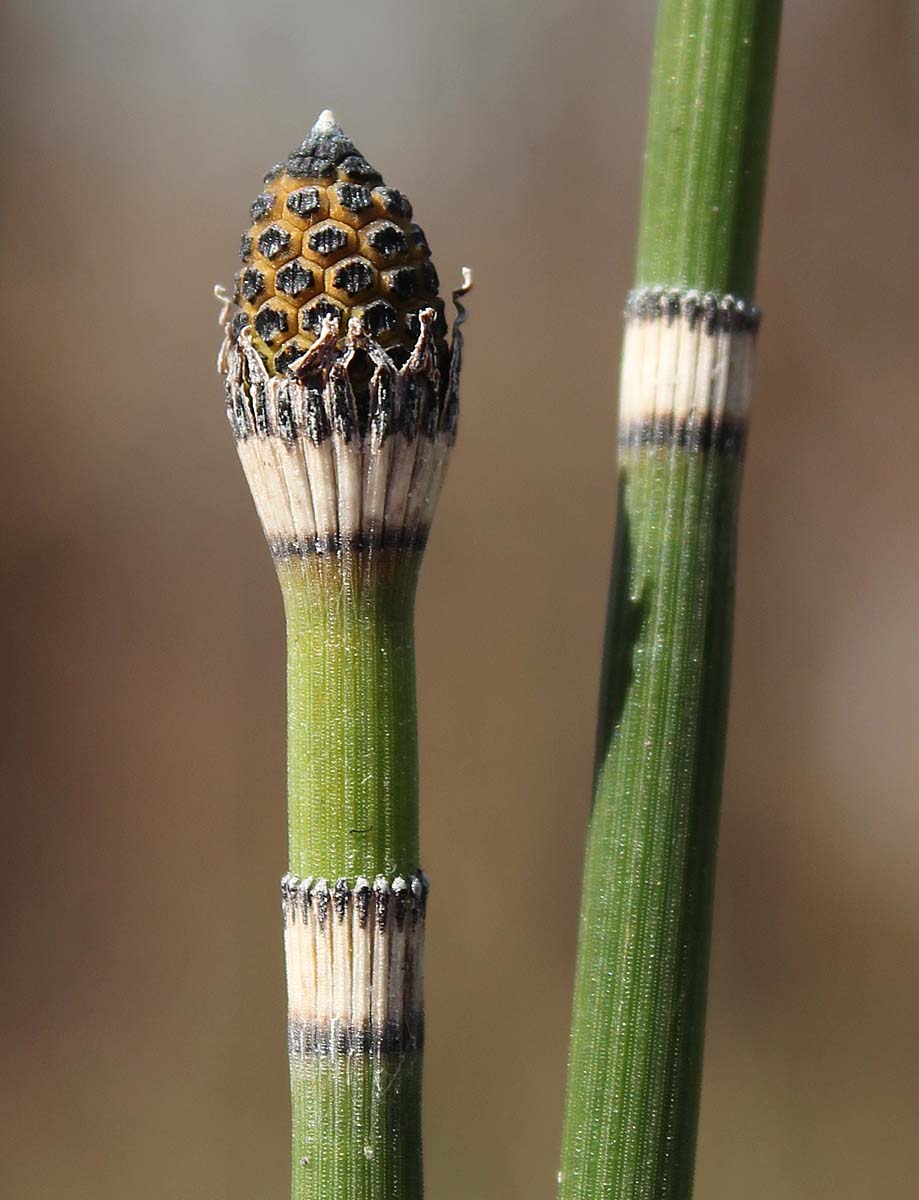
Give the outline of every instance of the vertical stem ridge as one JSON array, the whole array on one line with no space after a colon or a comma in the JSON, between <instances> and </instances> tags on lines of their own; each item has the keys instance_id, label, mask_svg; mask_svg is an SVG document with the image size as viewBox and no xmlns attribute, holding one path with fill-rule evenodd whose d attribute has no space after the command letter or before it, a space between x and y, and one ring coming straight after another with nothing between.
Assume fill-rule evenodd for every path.
<instances>
[{"instance_id":1,"label":"vertical stem ridge","mask_svg":"<svg viewBox=\"0 0 919 1200\"><path fill-rule=\"evenodd\" d=\"M752 296L754 286L781 5L780 0L663 0L658 19L642 200L637 275L638 285L664 285Z\"/></svg>"},{"instance_id":2,"label":"vertical stem ridge","mask_svg":"<svg viewBox=\"0 0 919 1200\"><path fill-rule=\"evenodd\" d=\"M598 728L595 797L588 838L560 1186L561 1200L683 1200L691 1190L698 1103L712 889L727 706L737 507L758 311L742 300L676 289L640 289L629 298L621 377L619 503Z\"/></svg>"},{"instance_id":3,"label":"vertical stem ridge","mask_svg":"<svg viewBox=\"0 0 919 1200\"><path fill-rule=\"evenodd\" d=\"M413 616L419 554L402 550L394 552L289 557L276 562L288 621L288 768L291 876L286 878L286 910L292 1110L292 1197L297 1200L336 1195L355 1200L420 1200L422 1186L420 1120L423 1025L420 971L424 923L418 871L418 773ZM364 906L362 922L352 920L357 902Z\"/></svg>"},{"instance_id":4,"label":"vertical stem ridge","mask_svg":"<svg viewBox=\"0 0 919 1200\"><path fill-rule=\"evenodd\" d=\"M419 564L415 555L405 553L388 561L384 555L367 574L346 560L319 565L303 558L277 564L288 618L288 771L291 872L334 878L408 873L418 868L418 770L413 623L414 594ZM321 568L325 575L320 587L313 586L313 578Z\"/></svg>"}]
</instances>

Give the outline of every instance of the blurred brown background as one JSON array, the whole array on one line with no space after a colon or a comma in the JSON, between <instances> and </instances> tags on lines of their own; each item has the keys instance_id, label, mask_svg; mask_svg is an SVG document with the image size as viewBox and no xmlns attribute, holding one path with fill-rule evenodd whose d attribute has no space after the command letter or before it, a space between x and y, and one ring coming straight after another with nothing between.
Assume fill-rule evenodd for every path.
<instances>
[{"instance_id":1,"label":"blurred brown background","mask_svg":"<svg viewBox=\"0 0 919 1200\"><path fill-rule=\"evenodd\" d=\"M435 886L429 956L426 1145L430 1197L552 1197L558 1152L571 977L614 488L614 397L621 303L631 276L654 6L646 1L283 3L7 0L2 16L5 446L2 563L5 647L0 1192L14 1200L63 1195L79 1200L274 1200L287 1194L287 1092L277 879L285 866L282 621L276 583L222 413L213 282L230 282L248 204L266 170L329 104L370 159L412 197L447 284L467 261L476 267L461 434L430 549L418 605L425 862ZM734 686L715 933L697 1195L709 1199L889 1200L915 1194L919 1089L917 487L917 9L905 0L786 6L759 293L765 312L742 523ZM576 317L578 360L565 360L560 329Z\"/></svg>"}]
</instances>

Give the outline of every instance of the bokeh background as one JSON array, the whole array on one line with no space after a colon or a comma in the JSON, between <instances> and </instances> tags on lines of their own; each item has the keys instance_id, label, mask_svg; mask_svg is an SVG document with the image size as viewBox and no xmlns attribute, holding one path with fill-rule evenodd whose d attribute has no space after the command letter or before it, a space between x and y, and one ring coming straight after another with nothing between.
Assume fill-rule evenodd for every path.
<instances>
[{"instance_id":1,"label":"bokeh background","mask_svg":"<svg viewBox=\"0 0 919 1200\"><path fill-rule=\"evenodd\" d=\"M614 402L621 303L631 279L654 8L647 0L278 3L7 0L2 10L4 487L2 491L4 669L0 1131L1 1192L12 1200L250 1200L287 1194L288 1140L282 956L275 883L285 866L282 616L276 583L222 413L213 282L230 282L248 206L266 168L298 142L321 107L332 106L363 151L412 197L446 283L475 266L461 435L430 547L418 604L425 864L435 886L429 942L426 1142L428 1193L437 1200L554 1195L570 994L614 489ZM919 1008L917 516L917 12L907 0L788 4L783 35L758 299L765 308L742 519L734 681L696 1195L710 1199L891 1200L913 1194L919 1169Z\"/></svg>"}]
</instances>

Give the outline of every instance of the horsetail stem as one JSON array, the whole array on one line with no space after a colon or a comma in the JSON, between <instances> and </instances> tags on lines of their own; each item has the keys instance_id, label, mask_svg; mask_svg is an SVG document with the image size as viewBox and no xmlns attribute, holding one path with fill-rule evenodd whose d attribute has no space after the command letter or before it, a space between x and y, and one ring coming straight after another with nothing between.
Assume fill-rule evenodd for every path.
<instances>
[{"instance_id":1,"label":"horsetail stem","mask_svg":"<svg viewBox=\"0 0 919 1200\"><path fill-rule=\"evenodd\" d=\"M420 1117L423 947L428 886L419 864L413 603L420 564L458 419L461 306L450 347L436 272L408 200L374 170L325 111L300 147L270 172L253 204L233 300L226 298L220 367L226 379L227 413L279 578L287 625L289 867L281 886L287 967L292 1115L292 1195L295 1200L419 1200L422 1190Z\"/></svg>"},{"instance_id":2,"label":"horsetail stem","mask_svg":"<svg viewBox=\"0 0 919 1200\"><path fill-rule=\"evenodd\" d=\"M727 713L737 511L758 311L752 303L781 0L662 0L658 21L644 178L636 287L626 305L619 413L619 497L597 737L594 802L588 835L559 1190L561 1200L685 1200L692 1190L715 856Z\"/></svg>"}]
</instances>

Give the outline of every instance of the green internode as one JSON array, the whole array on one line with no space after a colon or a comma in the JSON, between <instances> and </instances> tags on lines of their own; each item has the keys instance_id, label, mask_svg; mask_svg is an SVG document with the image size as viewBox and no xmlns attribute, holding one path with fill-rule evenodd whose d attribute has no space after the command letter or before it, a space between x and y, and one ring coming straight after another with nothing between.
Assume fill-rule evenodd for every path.
<instances>
[{"instance_id":1,"label":"green internode","mask_svg":"<svg viewBox=\"0 0 919 1200\"><path fill-rule=\"evenodd\" d=\"M722 453L651 447L621 456L620 495L598 731L595 801L590 825L581 922L560 1196L565 1200L684 1197L690 1193L700 1072L710 914L727 706L739 461Z\"/></svg>"},{"instance_id":2,"label":"green internode","mask_svg":"<svg viewBox=\"0 0 919 1200\"><path fill-rule=\"evenodd\" d=\"M301 1060L291 1064L292 1126L292 1200L419 1200L422 1191L421 1094L421 1055L416 1050L401 1054L359 1054Z\"/></svg>"},{"instance_id":3,"label":"green internode","mask_svg":"<svg viewBox=\"0 0 919 1200\"><path fill-rule=\"evenodd\" d=\"M418 766L413 609L420 554L400 549L370 555L293 557L278 564L287 621L288 669L288 775L290 870L295 874L329 879L405 875L418 869Z\"/></svg>"},{"instance_id":4,"label":"green internode","mask_svg":"<svg viewBox=\"0 0 919 1200\"><path fill-rule=\"evenodd\" d=\"M418 769L413 612L420 553L398 550L339 556L332 555L285 559L277 564L288 624L288 756L290 871L301 877L346 878L407 875L418 868ZM421 1052L360 1052L292 1059L292 1200L420 1200L422 1192L421 1145Z\"/></svg>"},{"instance_id":5,"label":"green internode","mask_svg":"<svg viewBox=\"0 0 919 1200\"><path fill-rule=\"evenodd\" d=\"M751 297L754 291L781 5L780 0L663 0L658 18L643 185L636 285L670 285Z\"/></svg>"}]
</instances>

